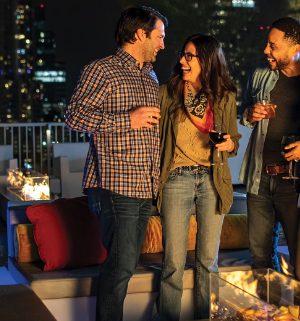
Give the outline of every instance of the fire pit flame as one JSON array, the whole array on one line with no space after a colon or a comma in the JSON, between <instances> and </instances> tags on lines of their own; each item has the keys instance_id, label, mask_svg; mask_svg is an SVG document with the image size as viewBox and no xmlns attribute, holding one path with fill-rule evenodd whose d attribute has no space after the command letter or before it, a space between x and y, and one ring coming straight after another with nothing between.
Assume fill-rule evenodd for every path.
<instances>
[{"instance_id":1,"label":"fire pit flame","mask_svg":"<svg viewBox=\"0 0 300 321\"><path fill-rule=\"evenodd\" d=\"M281 257L281 269L284 274L288 276L293 276L292 273L291 274L288 270L289 266L287 262L286 261L282 255Z\"/></svg>"},{"instance_id":2,"label":"fire pit flame","mask_svg":"<svg viewBox=\"0 0 300 321\"><path fill-rule=\"evenodd\" d=\"M9 169L7 179L9 185L8 187L9 191L13 193L21 199L26 201L29 200L49 200L50 198L49 177L33 171L26 171L25 174L19 169Z\"/></svg>"},{"instance_id":3,"label":"fire pit flame","mask_svg":"<svg viewBox=\"0 0 300 321\"><path fill-rule=\"evenodd\" d=\"M211 300L210 312L211 320L218 321L291 321L300 320L300 283L294 279L270 269L238 271L211 273L211 290L210 294Z\"/></svg>"}]
</instances>

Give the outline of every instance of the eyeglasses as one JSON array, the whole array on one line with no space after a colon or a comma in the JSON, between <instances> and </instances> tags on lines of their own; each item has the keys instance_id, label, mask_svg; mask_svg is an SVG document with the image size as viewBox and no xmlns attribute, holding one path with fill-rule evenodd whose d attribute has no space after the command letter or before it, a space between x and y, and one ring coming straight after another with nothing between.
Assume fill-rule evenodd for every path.
<instances>
[{"instance_id":1,"label":"eyeglasses","mask_svg":"<svg viewBox=\"0 0 300 321\"><path fill-rule=\"evenodd\" d=\"M179 53L180 59L184 56L187 62L190 62L193 58L194 57L200 57L197 55L195 55L191 53L187 52L181 52Z\"/></svg>"}]
</instances>

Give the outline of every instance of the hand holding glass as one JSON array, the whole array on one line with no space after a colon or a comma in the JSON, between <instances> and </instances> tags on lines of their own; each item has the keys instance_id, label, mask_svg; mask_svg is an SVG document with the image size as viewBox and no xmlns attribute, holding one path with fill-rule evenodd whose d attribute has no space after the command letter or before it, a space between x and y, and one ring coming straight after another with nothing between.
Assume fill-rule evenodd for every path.
<instances>
[{"instance_id":1,"label":"hand holding glass","mask_svg":"<svg viewBox=\"0 0 300 321\"><path fill-rule=\"evenodd\" d=\"M264 109L267 113L264 118L265 119L267 119L274 118L276 114L276 105L271 102L271 101L264 99L260 101L257 103L264 107Z\"/></svg>"},{"instance_id":2,"label":"hand holding glass","mask_svg":"<svg viewBox=\"0 0 300 321\"><path fill-rule=\"evenodd\" d=\"M224 136L227 134L223 132L222 131L221 125L217 124L215 124L215 131L211 131L209 132L210 142L214 145L221 143L225 141ZM220 154L219 150L217 150L217 156L219 159ZM223 163L220 163L220 165L223 165ZM212 165L215 165L213 162Z\"/></svg>"},{"instance_id":3,"label":"hand holding glass","mask_svg":"<svg viewBox=\"0 0 300 321\"><path fill-rule=\"evenodd\" d=\"M284 154L292 150L294 148L290 149L285 149L286 146L298 140L297 136L293 135L287 135L282 137L281 146L282 154ZM288 176L281 177L284 179L298 179L300 178L295 175L293 175L293 161L289 161L289 171Z\"/></svg>"}]
</instances>

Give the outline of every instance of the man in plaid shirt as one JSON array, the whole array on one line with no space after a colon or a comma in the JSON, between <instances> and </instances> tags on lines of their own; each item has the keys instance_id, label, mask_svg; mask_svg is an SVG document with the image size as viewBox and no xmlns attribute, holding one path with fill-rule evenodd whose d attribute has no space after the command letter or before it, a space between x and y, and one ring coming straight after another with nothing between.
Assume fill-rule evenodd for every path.
<instances>
[{"instance_id":1,"label":"man in plaid shirt","mask_svg":"<svg viewBox=\"0 0 300 321\"><path fill-rule=\"evenodd\" d=\"M83 187L88 196L89 208L99 218L102 241L107 250L107 259L100 269L97 302L96 321L122 321L123 305L129 280L135 270L149 217L151 213L152 200L156 195L158 187L159 165L159 122L160 114L158 96L158 80L151 66L159 50L164 49L165 26L167 26L167 19L156 10L145 6L129 8L123 11L116 28L116 40L119 48L115 54L91 63L85 67L66 112L66 123L73 130L90 133L90 144L84 172Z\"/></svg>"}]
</instances>

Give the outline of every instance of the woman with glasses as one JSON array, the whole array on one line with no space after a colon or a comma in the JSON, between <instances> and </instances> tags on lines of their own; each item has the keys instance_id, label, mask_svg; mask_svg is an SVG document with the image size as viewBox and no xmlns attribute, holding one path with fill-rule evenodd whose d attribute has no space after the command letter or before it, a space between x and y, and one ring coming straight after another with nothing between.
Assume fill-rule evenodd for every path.
<instances>
[{"instance_id":1,"label":"woman with glasses","mask_svg":"<svg viewBox=\"0 0 300 321\"><path fill-rule=\"evenodd\" d=\"M236 96L236 89L230 77L224 55L220 44L214 37L200 34L196 34L187 38L183 46L180 58L168 83L160 87L161 117L160 123L161 145L161 172L158 205L162 219L164 246L164 256L159 298L157 307L158 314L154 320L180 321L181 301L183 286L183 275L186 259L188 234L191 215L196 210L197 230L195 257L194 314L196 319L208 318L209 310L209 272L217 271L219 243L224 214L228 212L232 203L233 193L230 173L227 158L236 155L240 136L237 131ZM215 129L217 124L221 126L222 139L211 144L209 134L211 132L216 133Z\"/></svg>"}]
</instances>

